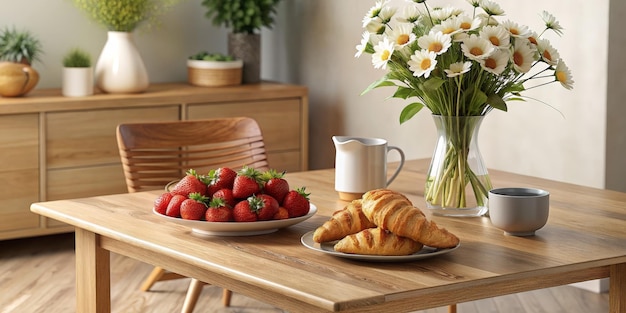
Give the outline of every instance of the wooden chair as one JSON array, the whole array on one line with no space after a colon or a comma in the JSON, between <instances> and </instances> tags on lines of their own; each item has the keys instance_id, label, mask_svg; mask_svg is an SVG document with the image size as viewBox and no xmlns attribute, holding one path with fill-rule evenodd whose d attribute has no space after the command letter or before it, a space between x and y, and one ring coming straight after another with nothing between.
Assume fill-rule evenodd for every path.
<instances>
[{"instance_id":1,"label":"wooden chair","mask_svg":"<svg viewBox=\"0 0 626 313\"><path fill-rule=\"evenodd\" d=\"M245 165L262 170L269 169L262 132L254 119L242 117L187 121L136 123L122 124L117 127L117 141L126 181L128 192L162 189L170 182L182 178L188 169L194 169L199 173L206 173L210 170L220 167L229 167L237 170ZM166 271L156 266L141 286L141 290L147 291L158 281L185 278L184 276ZM183 307L182 312L192 312L204 283L192 278ZM230 306L231 290L223 289L223 306Z\"/></svg>"}]
</instances>

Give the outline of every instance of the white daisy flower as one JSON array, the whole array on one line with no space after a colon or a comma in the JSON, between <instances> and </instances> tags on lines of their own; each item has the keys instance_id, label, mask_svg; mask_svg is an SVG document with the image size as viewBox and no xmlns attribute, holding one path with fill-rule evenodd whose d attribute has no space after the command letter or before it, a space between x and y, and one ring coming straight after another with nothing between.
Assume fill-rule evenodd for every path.
<instances>
[{"instance_id":1,"label":"white daisy flower","mask_svg":"<svg viewBox=\"0 0 626 313\"><path fill-rule=\"evenodd\" d=\"M560 82L563 87L569 90L573 89L573 85L574 83L572 75L570 70L562 60L560 60L557 65L554 74L556 78L556 81Z\"/></svg>"},{"instance_id":2,"label":"white daisy flower","mask_svg":"<svg viewBox=\"0 0 626 313\"><path fill-rule=\"evenodd\" d=\"M499 23L495 18L484 13L482 13L475 16L481 21L481 25L485 26L490 25L492 26L499 25Z\"/></svg>"},{"instance_id":3,"label":"white daisy flower","mask_svg":"<svg viewBox=\"0 0 626 313\"><path fill-rule=\"evenodd\" d=\"M465 56L472 60L478 61L487 57L494 52L495 48L488 39L481 38L473 34L464 40L461 46L463 52Z\"/></svg>"},{"instance_id":4,"label":"white daisy flower","mask_svg":"<svg viewBox=\"0 0 626 313\"><path fill-rule=\"evenodd\" d=\"M550 65L554 66L558 63L560 58L559 54L557 50L551 46L550 42L546 39L540 39L538 42L537 49L542 59L543 60Z\"/></svg>"},{"instance_id":5,"label":"white daisy flower","mask_svg":"<svg viewBox=\"0 0 626 313\"><path fill-rule=\"evenodd\" d=\"M468 3L474 7L475 7L475 8L480 6L481 0L467 0Z\"/></svg>"},{"instance_id":6,"label":"white daisy flower","mask_svg":"<svg viewBox=\"0 0 626 313\"><path fill-rule=\"evenodd\" d=\"M412 55L410 60L407 63L414 76L419 77L423 76L425 78L429 78L431 71L435 69L437 62L435 53L431 51L422 50L418 50Z\"/></svg>"},{"instance_id":7,"label":"white daisy flower","mask_svg":"<svg viewBox=\"0 0 626 313\"><path fill-rule=\"evenodd\" d=\"M391 20L397 11L397 7L393 7L388 6L384 7L383 7L378 16L383 24L388 24Z\"/></svg>"},{"instance_id":8,"label":"white daisy flower","mask_svg":"<svg viewBox=\"0 0 626 313\"><path fill-rule=\"evenodd\" d=\"M365 27L366 30L372 34L376 34L380 35L384 33L386 29L386 25L381 22L380 20L376 19L372 19Z\"/></svg>"},{"instance_id":9,"label":"white daisy flower","mask_svg":"<svg viewBox=\"0 0 626 313\"><path fill-rule=\"evenodd\" d=\"M455 11L455 9L451 7L445 7L441 8L434 8L431 12L431 18L436 21L443 21L448 19L453 16L453 14Z\"/></svg>"},{"instance_id":10,"label":"white daisy flower","mask_svg":"<svg viewBox=\"0 0 626 313\"><path fill-rule=\"evenodd\" d=\"M486 26L481 29L479 33L479 37L489 40L496 48L501 49L508 49L510 46L510 37L509 33L506 29L501 26Z\"/></svg>"},{"instance_id":11,"label":"white daisy flower","mask_svg":"<svg viewBox=\"0 0 626 313\"><path fill-rule=\"evenodd\" d=\"M372 62L375 68L385 69L388 62L391 58L394 51L394 43L390 42L386 37L376 45L373 50L375 51L372 55Z\"/></svg>"},{"instance_id":12,"label":"white daisy flower","mask_svg":"<svg viewBox=\"0 0 626 313\"><path fill-rule=\"evenodd\" d=\"M542 18L545 23L545 25L547 29L551 29L559 35L562 35L563 28L556 19L553 15L546 11L542 11Z\"/></svg>"},{"instance_id":13,"label":"white daisy flower","mask_svg":"<svg viewBox=\"0 0 626 313\"><path fill-rule=\"evenodd\" d=\"M458 15L455 19L459 19L460 28L467 32L475 29L481 26L481 20L478 18L473 18L465 14L461 14L463 15Z\"/></svg>"},{"instance_id":14,"label":"white daisy flower","mask_svg":"<svg viewBox=\"0 0 626 313\"><path fill-rule=\"evenodd\" d=\"M536 51L530 47L528 40L520 38L516 38L514 44L513 51L511 57L511 61L513 62L514 68L517 72L523 73L527 73L531 68L534 58Z\"/></svg>"},{"instance_id":15,"label":"white daisy flower","mask_svg":"<svg viewBox=\"0 0 626 313\"><path fill-rule=\"evenodd\" d=\"M448 19L432 27L431 32L440 32L444 34L453 35L462 31L460 20L456 19Z\"/></svg>"},{"instance_id":16,"label":"white daisy flower","mask_svg":"<svg viewBox=\"0 0 626 313\"><path fill-rule=\"evenodd\" d=\"M486 58L480 61L481 67L486 71L495 75L500 75L506 68L508 64L510 58L510 54L508 49L501 50L496 51Z\"/></svg>"},{"instance_id":17,"label":"white daisy flower","mask_svg":"<svg viewBox=\"0 0 626 313\"><path fill-rule=\"evenodd\" d=\"M467 61L465 62L458 62L450 64L449 70L448 68L444 70L447 75L447 77L455 77L467 72L471 69L471 62Z\"/></svg>"},{"instance_id":18,"label":"white daisy flower","mask_svg":"<svg viewBox=\"0 0 626 313\"><path fill-rule=\"evenodd\" d=\"M529 33L529 29L527 26L521 25L509 20L505 21L500 24L514 37L519 37L524 38L528 37Z\"/></svg>"},{"instance_id":19,"label":"white daisy flower","mask_svg":"<svg viewBox=\"0 0 626 313\"><path fill-rule=\"evenodd\" d=\"M497 16L504 15L504 10L501 9L498 3L488 0L483 0L481 1L480 2L480 6L488 15L493 16Z\"/></svg>"},{"instance_id":20,"label":"white daisy flower","mask_svg":"<svg viewBox=\"0 0 626 313\"><path fill-rule=\"evenodd\" d=\"M402 23L416 23L420 21L422 13L421 12L418 8L416 4L412 3L413 4L407 5L405 6L399 14L399 16L396 16L396 20Z\"/></svg>"},{"instance_id":21,"label":"white daisy flower","mask_svg":"<svg viewBox=\"0 0 626 313\"><path fill-rule=\"evenodd\" d=\"M369 24L371 20L377 18L381 11L383 7L384 6L390 1L388 0L380 0L376 2L374 6L370 8L370 9L364 17L362 21L363 22L363 26L364 28Z\"/></svg>"},{"instance_id":22,"label":"white daisy flower","mask_svg":"<svg viewBox=\"0 0 626 313\"><path fill-rule=\"evenodd\" d=\"M446 52L451 45L451 39L450 35L444 34L440 32L435 32L431 31L430 33L421 37L417 39L418 45L423 49L436 53L436 55L440 55Z\"/></svg>"},{"instance_id":23,"label":"white daisy flower","mask_svg":"<svg viewBox=\"0 0 626 313\"><path fill-rule=\"evenodd\" d=\"M357 58L361 56L363 52L365 52L371 36L369 32L368 31L365 31L362 33L362 37L359 45L355 46L357 51L355 55Z\"/></svg>"},{"instance_id":24,"label":"white daisy flower","mask_svg":"<svg viewBox=\"0 0 626 313\"><path fill-rule=\"evenodd\" d=\"M412 32L413 26L412 24L408 24L399 24L393 29L389 35L390 40L394 42L396 51L404 47L413 43L416 39L416 35Z\"/></svg>"},{"instance_id":25,"label":"white daisy flower","mask_svg":"<svg viewBox=\"0 0 626 313\"><path fill-rule=\"evenodd\" d=\"M539 38L538 34L534 31L529 31L527 39L528 39L530 43L536 46L538 43Z\"/></svg>"}]
</instances>

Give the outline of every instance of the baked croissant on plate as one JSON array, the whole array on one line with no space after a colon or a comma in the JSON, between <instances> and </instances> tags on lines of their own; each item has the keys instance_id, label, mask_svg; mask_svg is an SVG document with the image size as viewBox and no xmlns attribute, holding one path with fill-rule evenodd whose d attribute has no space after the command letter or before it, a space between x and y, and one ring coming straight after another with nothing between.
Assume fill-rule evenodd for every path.
<instances>
[{"instance_id":1,"label":"baked croissant on plate","mask_svg":"<svg viewBox=\"0 0 626 313\"><path fill-rule=\"evenodd\" d=\"M424 245L408 238L401 237L377 227L363 230L355 234L349 235L338 241L334 246L335 251L344 253L370 255L395 256L410 255L419 251Z\"/></svg>"},{"instance_id":2,"label":"baked croissant on plate","mask_svg":"<svg viewBox=\"0 0 626 313\"><path fill-rule=\"evenodd\" d=\"M318 243L333 241L343 238L348 235L353 234L365 229L375 227L376 225L366 218L362 211L361 203L361 199L354 200L341 210L335 212L330 219L316 229L313 235L313 240Z\"/></svg>"},{"instance_id":3,"label":"baked croissant on plate","mask_svg":"<svg viewBox=\"0 0 626 313\"><path fill-rule=\"evenodd\" d=\"M439 228L434 221L428 221L421 210L413 206L411 202L403 195L397 192L386 189L377 189L366 192L361 199L363 212L367 218L380 228L387 230L398 236L409 238L431 247L440 248L451 248L457 246L459 242L459 238L444 228Z\"/></svg>"}]
</instances>

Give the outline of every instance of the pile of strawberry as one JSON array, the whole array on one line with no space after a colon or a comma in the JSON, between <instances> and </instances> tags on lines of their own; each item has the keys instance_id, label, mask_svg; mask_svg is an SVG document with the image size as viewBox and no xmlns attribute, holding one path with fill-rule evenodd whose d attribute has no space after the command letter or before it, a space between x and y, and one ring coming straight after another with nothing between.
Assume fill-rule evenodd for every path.
<instances>
[{"instance_id":1,"label":"pile of strawberry","mask_svg":"<svg viewBox=\"0 0 626 313\"><path fill-rule=\"evenodd\" d=\"M210 171L207 175L199 175L192 169L168 192L163 193L154 202L155 211L164 215L191 220L202 220L212 222L251 222L284 219L307 215L310 208L309 194L305 192L305 187L291 189L287 181L283 178L284 172L280 173L272 169L262 172L250 167L244 167L237 171L227 167L222 167Z\"/></svg>"}]
</instances>

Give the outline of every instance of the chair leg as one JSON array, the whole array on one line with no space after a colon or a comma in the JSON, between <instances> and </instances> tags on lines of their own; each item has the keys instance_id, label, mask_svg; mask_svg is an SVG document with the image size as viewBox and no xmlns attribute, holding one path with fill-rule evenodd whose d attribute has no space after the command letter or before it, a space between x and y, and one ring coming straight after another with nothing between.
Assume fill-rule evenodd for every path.
<instances>
[{"instance_id":1,"label":"chair leg","mask_svg":"<svg viewBox=\"0 0 626 313\"><path fill-rule=\"evenodd\" d=\"M207 284L196 279L191 279L191 280L185 299L183 304L182 313L192 313L194 309L198 299L203 287L203 286Z\"/></svg>"},{"instance_id":2,"label":"chair leg","mask_svg":"<svg viewBox=\"0 0 626 313\"><path fill-rule=\"evenodd\" d=\"M165 274L165 270L162 268L158 267L154 267L152 271L149 275L144 281L141 286L141 291L148 291L154 284L155 283L160 280L161 277Z\"/></svg>"},{"instance_id":3,"label":"chair leg","mask_svg":"<svg viewBox=\"0 0 626 313\"><path fill-rule=\"evenodd\" d=\"M451 304L453 305L449 305L448 308L448 313L457 313L457 309L456 304Z\"/></svg>"},{"instance_id":4,"label":"chair leg","mask_svg":"<svg viewBox=\"0 0 626 313\"><path fill-rule=\"evenodd\" d=\"M227 289L223 289L223 297L222 302L225 307L229 307L230 305L232 295L232 291Z\"/></svg>"}]
</instances>

